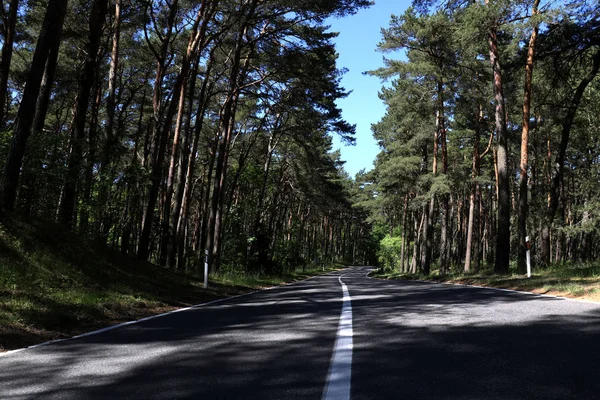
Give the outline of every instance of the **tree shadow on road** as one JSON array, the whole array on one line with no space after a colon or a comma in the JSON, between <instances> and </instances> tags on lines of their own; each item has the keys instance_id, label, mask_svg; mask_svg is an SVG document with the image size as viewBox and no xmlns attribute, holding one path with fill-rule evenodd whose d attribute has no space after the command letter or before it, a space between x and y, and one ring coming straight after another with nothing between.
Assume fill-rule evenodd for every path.
<instances>
[{"instance_id":1,"label":"tree shadow on road","mask_svg":"<svg viewBox=\"0 0 600 400\"><path fill-rule=\"evenodd\" d=\"M131 325L101 334L26 351L0 359L0 398L118 399L123 398L213 399L320 398L329 366L341 307L341 289L334 275L267 291ZM352 373L352 399L596 399L600 388L600 381L594 367L600 350L600 309L595 305L571 306L564 300L442 285L372 281L350 274L343 278L350 291L354 316L354 351ZM542 306L546 311L542 313L535 311Z\"/></svg>"},{"instance_id":2,"label":"tree shadow on road","mask_svg":"<svg viewBox=\"0 0 600 400\"><path fill-rule=\"evenodd\" d=\"M600 375L596 366L600 352L600 308L596 305L539 296L447 285L434 285L411 282L403 285L401 291L395 283L379 285L378 296L389 294L389 298L381 298L375 303L367 299L374 291L365 283L351 286L354 314L355 322L355 346L353 368L353 399L381 399L394 398L419 399L597 399L600 392Z\"/></svg>"}]
</instances>

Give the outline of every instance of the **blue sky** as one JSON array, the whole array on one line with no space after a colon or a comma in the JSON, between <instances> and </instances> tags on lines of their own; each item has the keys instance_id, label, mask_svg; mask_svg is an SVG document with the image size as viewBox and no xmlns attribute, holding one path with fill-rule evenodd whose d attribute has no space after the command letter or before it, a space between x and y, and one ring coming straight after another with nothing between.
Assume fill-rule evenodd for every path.
<instances>
[{"instance_id":1,"label":"blue sky","mask_svg":"<svg viewBox=\"0 0 600 400\"><path fill-rule=\"evenodd\" d=\"M369 8L361 10L355 15L340 19L332 19L327 21L333 31L341 32L335 40L337 50L339 54L338 63L338 68L345 68L349 70L342 79L342 87L353 92L347 98L339 100L337 104L341 108L345 120L352 124L356 124L356 146L345 146L334 136L334 149L341 149L342 159L346 161L345 169L352 176L362 169L369 170L373 168L373 162L379 151L376 141L372 137L371 124L376 123L385 113L385 107L377 95L383 83L377 78L363 75L364 71L372 70L383 66L383 55L375 50L381 39L381 27L389 27L389 21L392 14L402 14L410 4L411 0L375 0L375 4Z\"/></svg>"}]
</instances>

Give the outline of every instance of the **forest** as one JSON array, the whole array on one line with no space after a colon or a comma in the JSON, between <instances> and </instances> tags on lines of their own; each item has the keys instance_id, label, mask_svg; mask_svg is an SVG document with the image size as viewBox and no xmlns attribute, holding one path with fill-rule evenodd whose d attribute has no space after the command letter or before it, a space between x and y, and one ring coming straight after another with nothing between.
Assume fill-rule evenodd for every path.
<instances>
[{"instance_id":1,"label":"forest","mask_svg":"<svg viewBox=\"0 0 600 400\"><path fill-rule=\"evenodd\" d=\"M206 0L11 0L2 2L1 21L2 53L0 63L0 158L3 166L0 190L2 214L45 219L114 250L172 269L195 274L208 255L211 274L223 271L275 274L299 267L325 265L335 261L364 264L375 258L376 245L373 241L366 210L352 205L360 189L344 171L339 152L332 152L333 134L352 144L355 127L345 122L335 102L349 93L339 85L343 71L336 66L336 52L325 19L353 14L370 4L367 0Z\"/></svg>"},{"instance_id":2,"label":"forest","mask_svg":"<svg viewBox=\"0 0 600 400\"><path fill-rule=\"evenodd\" d=\"M381 149L374 170L356 177L365 194L359 203L370 211L369 219L380 242L379 259L383 267L410 273L429 274L434 268L443 274L453 271L471 273L486 269L502 275L511 272L524 273L528 246L535 267L592 263L599 257L600 125L600 81L596 78L600 65L600 4L596 1L509 1L415 0L403 14L393 15L378 47L385 57L384 66L368 73L381 77L385 83L379 95L388 108L385 116L372 128Z\"/></svg>"},{"instance_id":3,"label":"forest","mask_svg":"<svg viewBox=\"0 0 600 400\"><path fill-rule=\"evenodd\" d=\"M0 78L0 206L3 218L25 216L49 221L115 251L174 270L198 274L207 256L211 272L270 274L334 263L361 265L378 263L382 268L410 273L492 270L496 273L524 272L526 251L530 245L534 266L595 261L599 256L600 122L600 6L597 1L487 0L414 0L410 8L382 23L382 67L365 73L382 78L380 97L388 111L371 129L381 149L372 170L348 176L338 151L331 150L334 134L351 146L356 128L344 120L336 102L350 93L340 85L344 67L336 65L335 33L328 30L327 18L349 16L372 4L367 0L70 0L11 0L2 2Z\"/></svg>"}]
</instances>

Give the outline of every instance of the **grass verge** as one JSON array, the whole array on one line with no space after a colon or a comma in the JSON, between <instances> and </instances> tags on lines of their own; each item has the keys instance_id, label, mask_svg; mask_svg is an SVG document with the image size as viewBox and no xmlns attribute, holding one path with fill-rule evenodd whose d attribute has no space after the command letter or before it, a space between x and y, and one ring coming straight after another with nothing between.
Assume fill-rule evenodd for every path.
<instances>
[{"instance_id":1,"label":"grass verge","mask_svg":"<svg viewBox=\"0 0 600 400\"><path fill-rule=\"evenodd\" d=\"M370 276L383 279L418 280L426 280L440 282L465 284L486 287L502 288L530 292L540 294L546 294L600 302L600 264L565 264L555 265L545 269L537 270L533 273L531 278L514 273L507 275L497 275L487 271L471 274L454 273L443 275L436 270L429 276L402 273L391 271L384 272L380 271L375 272Z\"/></svg>"},{"instance_id":2,"label":"grass verge","mask_svg":"<svg viewBox=\"0 0 600 400\"><path fill-rule=\"evenodd\" d=\"M223 274L210 281L208 289L204 289L202 278L162 268L109 250L102 246L85 240L55 224L40 220L10 218L0 225L0 352L20 348L50 340L65 338L104 327L216 299L245 293L259 289L305 278L335 269L340 266L324 269L300 271L277 277Z\"/></svg>"},{"instance_id":3,"label":"grass verge","mask_svg":"<svg viewBox=\"0 0 600 400\"><path fill-rule=\"evenodd\" d=\"M247 287L255 289L264 289L270 287L277 286L307 279L314 276L339 270L347 266L340 264L334 264L330 266L318 268L300 268L295 271L289 271L279 275L262 275L234 273L223 273L211 277L211 281L224 286L233 287Z\"/></svg>"}]
</instances>

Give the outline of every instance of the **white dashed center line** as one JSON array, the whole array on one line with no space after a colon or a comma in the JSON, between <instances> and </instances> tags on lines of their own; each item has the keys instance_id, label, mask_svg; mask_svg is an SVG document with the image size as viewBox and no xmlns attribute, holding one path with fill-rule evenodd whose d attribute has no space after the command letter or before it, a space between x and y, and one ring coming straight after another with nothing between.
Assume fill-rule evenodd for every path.
<instances>
[{"instance_id":1,"label":"white dashed center line","mask_svg":"<svg viewBox=\"0 0 600 400\"><path fill-rule=\"evenodd\" d=\"M351 298L347 287L343 282L340 275L338 280L342 286L343 294L343 302L332 361L322 398L324 400L350 400L351 376L353 341L352 313Z\"/></svg>"}]
</instances>

